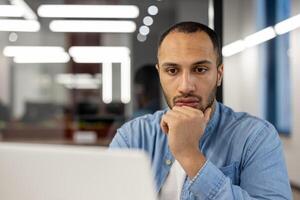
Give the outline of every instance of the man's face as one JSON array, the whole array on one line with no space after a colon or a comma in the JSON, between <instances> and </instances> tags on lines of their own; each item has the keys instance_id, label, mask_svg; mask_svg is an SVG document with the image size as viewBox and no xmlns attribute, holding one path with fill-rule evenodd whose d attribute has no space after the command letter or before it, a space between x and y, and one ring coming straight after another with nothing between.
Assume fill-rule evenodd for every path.
<instances>
[{"instance_id":1,"label":"man's face","mask_svg":"<svg viewBox=\"0 0 300 200\"><path fill-rule=\"evenodd\" d=\"M185 33L175 31L168 34L163 41L158 51L158 60L157 69L159 73L161 85L169 107L173 109L173 106L190 106L204 111L205 109L213 104L215 98L217 86L220 85L223 73L223 66L216 67L217 57L213 47L213 45L209 37L205 32Z\"/></svg>"}]
</instances>

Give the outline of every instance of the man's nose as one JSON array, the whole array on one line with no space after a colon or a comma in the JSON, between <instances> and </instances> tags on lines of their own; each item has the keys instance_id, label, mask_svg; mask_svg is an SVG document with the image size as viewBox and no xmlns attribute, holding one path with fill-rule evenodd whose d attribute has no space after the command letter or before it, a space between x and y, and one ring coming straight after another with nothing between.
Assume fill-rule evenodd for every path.
<instances>
[{"instance_id":1,"label":"man's nose","mask_svg":"<svg viewBox=\"0 0 300 200\"><path fill-rule=\"evenodd\" d=\"M180 93L184 94L188 94L194 92L196 87L195 86L195 81L194 81L192 76L188 73L184 73L183 72L182 77L180 81L178 89Z\"/></svg>"}]
</instances>

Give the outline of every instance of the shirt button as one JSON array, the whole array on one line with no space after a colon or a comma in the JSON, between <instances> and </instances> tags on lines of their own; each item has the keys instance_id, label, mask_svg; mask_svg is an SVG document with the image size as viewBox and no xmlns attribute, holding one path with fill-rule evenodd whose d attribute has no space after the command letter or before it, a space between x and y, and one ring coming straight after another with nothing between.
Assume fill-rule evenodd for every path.
<instances>
[{"instance_id":1,"label":"shirt button","mask_svg":"<svg viewBox=\"0 0 300 200\"><path fill-rule=\"evenodd\" d=\"M168 159L166 159L165 162L165 164L169 166L170 165L172 164L172 160Z\"/></svg>"}]
</instances>

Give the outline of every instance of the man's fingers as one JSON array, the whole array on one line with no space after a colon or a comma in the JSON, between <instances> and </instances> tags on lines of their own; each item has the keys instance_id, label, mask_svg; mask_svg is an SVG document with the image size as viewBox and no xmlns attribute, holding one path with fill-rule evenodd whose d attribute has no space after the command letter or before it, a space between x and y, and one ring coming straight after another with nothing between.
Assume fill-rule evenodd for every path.
<instances>
[{"instance_id":1,"label":"man's fingers","mask_svg":"<svg viewBox=\"0 0 300 200\"><path fill-rule=\"evenodd\" d=\"M165 120L166 116L165 118L165 115L164 115L161 120L160 124L161 128L162 129L164 133L168 134L169 130L167 122Z\"/></svg>"},{"instance_id":2,"label":"man's fingers","mask_svg":"<svg viewBox=\"0 0 300 200\"><path fill-rule=\"evenodd\" d=\"M182 107L176 106L175 105L172 109L172 111L178 114L185 115L183 116L189 117L190 115L189 111L188 113L187 110Z\"/></svg>"}]
</instances>

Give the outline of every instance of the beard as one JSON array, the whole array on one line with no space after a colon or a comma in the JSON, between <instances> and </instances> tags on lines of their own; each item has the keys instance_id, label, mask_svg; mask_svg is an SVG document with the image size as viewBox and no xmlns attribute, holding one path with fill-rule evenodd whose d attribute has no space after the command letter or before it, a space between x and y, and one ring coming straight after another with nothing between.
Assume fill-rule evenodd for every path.
<instances>
[{"instance_id":1,"label":"beard","mask_svg":"<svg viewBox=\"0 0 300 200\"><path fill-rule=\"evenodd\" d=\"M209 94L206 102L208 102L205 104L202 97L194 94L190 93L185 94L176 96L172 98L172 99L167 96L164 90L165 89L162 89L164 96L166 100L166 102L170 109L171 109L174 107L176 100L182 98L186 98L190 97L197 98L199 101L199 105L197 109L201 110L203 113L207 108L212 107L212 106L216 97L217 87L218 87L217 84L216 84L213 89Z\"/></svg>"}]
</instances>

